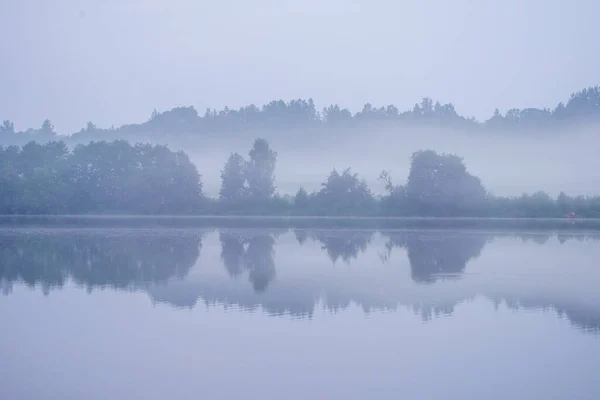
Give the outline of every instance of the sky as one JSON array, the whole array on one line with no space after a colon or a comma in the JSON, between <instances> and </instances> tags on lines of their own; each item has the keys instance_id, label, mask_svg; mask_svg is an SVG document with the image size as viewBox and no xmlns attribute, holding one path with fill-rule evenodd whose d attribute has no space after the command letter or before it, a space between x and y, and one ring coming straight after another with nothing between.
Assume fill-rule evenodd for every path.
<instances>
[{"instance_id":1,"label":"sky","mask_svg":"<svg viewBox=\"0 0 600 400\"><path fill-rule=\"evenodd\" d=\"M17 130L40 126L45 118L51 119L59 133L74 133L91 121L101 127L146 121L154 108L160 111L191 104L202 113L205 108L235 108L252 103L260 105L275 99L313 98L319 108L335 102L356 112L367 102L377 105L395 104L403 111L425 96L444 102L452 102L460 114L485 120L497 107L503 112L511 108L552 107L578 89L599 84L600 58L597 51L599 2L592 0L509 0L501 1L489 0L344 0L227 0L213 1L189 0L0 0L0 53L0 119L12 119Z\"/></svg>"}]
</instances>

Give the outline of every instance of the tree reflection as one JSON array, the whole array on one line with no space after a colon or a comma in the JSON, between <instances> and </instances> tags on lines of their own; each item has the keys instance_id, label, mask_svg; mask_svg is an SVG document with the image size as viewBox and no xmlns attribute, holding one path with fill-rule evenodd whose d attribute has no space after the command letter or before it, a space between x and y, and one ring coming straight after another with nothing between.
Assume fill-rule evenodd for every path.
<instances>
[{"instance_id":1,"label":"tree reflection","mask_svg":"<svg viewBox=\"0 0 600 400\"><path fill-rule=\"evenodd\" d=\"M308 238L308 233L306 230L296 229L294 232L296 239L299 245L303 245L306 241Z\"/></svg>"},{"instance_id":2,"label":"tree reflection","mask_svg":"<svg viewBox=\"0 0 600 400\"><path fill-rule=\"evenodd\" d=\"M62 287L69 278L91 290L95 287L104 287L125 288L130 286L164 282L172 278L184 278L198 259L202 242L199 234L187 234L115 233L97 231L93 233L16 234L0 234L0 279L9 282L21 281L30 286L41 285L45 292L51 287Z\"/></svg>"},{"instance_id":3,"label":"tree reflection","mask_svg":"<svg viewBox=\"0 0 600 400\"><path fill-rule=\"evenodd\" d=\"M372 240L374 233L373 231L315 231L310 233L310 237L320 242L322 249L326 251L331 261L335 264L339 258L348 265L351 261L357 258L359 254L365 252Z\"/></svg>"},{"instance_id":4,"label":"tree reflection","mask_svg":"<svg viewBox=\"0 0 600 400\"><path fill-rule=\"evenodd\" d=\"M553 236L552 235L548 233L523 233L518 235L523 242L526 243L530 241L537 244L543 245L547 243L549 239ZM560 242L563 243L565 242Z\"/></svg>"},{"instance_id":5,"label":"tree reflection","mask_svg":"<svg viewBox=\"0 0 600 400\"><path fill-rule=\"evenodd\" d=\"M231 280L206 268L191 275L189 271L198 259L202 244L201 234L188 231L114 230L39 231L35 233L0 233L0 293L10 294L14 281L41 287L44 292L63 286L70 280L90 290L103 287L143 290L165 302L193 306L199 298L207 304L235 304L246 310L261 309L272 315L310 316L319 303L329 311L342 310L354 304L365 310L394 310L402 306L411 308L426 320L442 315L452 314L455 306L466 299L482 296L512 308L552 309L568 318L573 325L588 331L600 331L600 316L593 296L583 291L580 300L569 286L551 285L542 293L522 288L535 287L536 282L524 281L514 286L502 286L482 276L476 282L466 279L456 282L451 291L445 290L444 279L463 275L467 263L478 257L487 243L497 239L517 239L511 242L545 251L542 246L556 246L569 240L578 241L598 240L595 236L576 234L542 234L421 231L382 231L376 236L374 231L297 230L293 232L298 244L284 244L291 261L290 266L284 265L276 286L275 246L280 231L239 229L219 231L221 265L214 263L219 272L224 267ZM411 276L395 267L381 268L364 262L359 256L371 246L377 248L386 247L385 263L394 249L405 249ZM328 271L309 265L313 251L326 253L331 261L356 262L357 268L332 268ZM247 273L247 279L232 281ZM300 258L305 265L299 265L294 258ZM530 275L524 275L521 279L532 279ZM300 246L308 240L310 245ZM437 286L424 285L437 282Z\"/></svg>"},{"instance_id":6,"label":"tree reflection","mask_svg":"<svg viewBox=\"0 0 600 400\"><path fill-rule=\"evenodd\" d=\"M221 246L221 259L226 269L230 276L236 277L242 273L244 269L243 266L243 259L245 251L243 240L237 235L229 233L223 233L219 233Z\"/></svg>"},{"instance_id":7,"label":"tree reflection","mask_svg":"<svg viewBox=\"0 0 600 400\"><path fill-rule=\"evenodd\" d=\"M219 235L221 244L221 259L230 276L235 277L247 270L249 273L249 279L252 284L255 291L260 293L265 291L270 283L275 277L274 247L275 239L273 234L265 233L256 234L250 233L221 232Z\"/></svg>"},{"instance_id":8,"label":"tree reflection","mask_svg":"<svg viewBox=\"0 0 600 400\"><path fill-rule=\"evenodd\" d=\"M448 277L460 275L469 261L479 256L487 241L487 237L479 234L474 235L460 234L439 234L419 232L403 231L399 232L389 232L384 235L388 237L386 247L389 253L393 248L406 248L411 270L411 277L414 281L422 283L431 283L442 277Z\"/></svg>"}]
</instances>

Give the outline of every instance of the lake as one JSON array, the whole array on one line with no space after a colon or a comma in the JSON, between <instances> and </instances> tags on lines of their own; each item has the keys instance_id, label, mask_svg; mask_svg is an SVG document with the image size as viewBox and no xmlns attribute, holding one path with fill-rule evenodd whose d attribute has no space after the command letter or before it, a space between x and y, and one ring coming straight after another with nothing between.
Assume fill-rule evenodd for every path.
<instances>
[{"instance_id":1,"label":"lake","mask_svg":"<svg viewBox=\"0 0 600 400\"><path fill-rule=\"evenodd\" d=\"M273 399L600 399L600 233L557 230L415 229L203 228L100 226L53 226L29 224L0 227L0 399L233 399L242 397Z\"/></svg>"}]
</instances>

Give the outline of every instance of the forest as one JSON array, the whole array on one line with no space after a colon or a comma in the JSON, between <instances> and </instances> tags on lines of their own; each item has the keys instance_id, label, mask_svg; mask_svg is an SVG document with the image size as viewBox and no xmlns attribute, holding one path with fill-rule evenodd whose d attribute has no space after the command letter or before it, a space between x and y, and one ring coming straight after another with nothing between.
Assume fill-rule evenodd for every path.
<instances>
[{"instance_id":1,"label":"forest","mask_svg":"<svg viewBox=\"0 0 600 400\"><path fill-rule=\"evenodd\" d=\"M78 132L63 134L57 133L50 119L43 121L39 127L17 131L13 122L7 119L0 125L0 143L5 145L14 144L23 145L31 141L42 143L50 141L64 141L70 144L86 144L91 141L113 140L118 139L149 142L167 137L172 141L190 141L196 138L214 134L221 136L252 132L284 131L291 136L299 130L312 130L328 132L336 132L380 125L400 130L418 126L430 126L463 131L484 132L552 132L579 125L586 125L600 122L600 86L593 86L573 93L566 102L560 102L553 108L514 108L501 113L497 108L486 121L479 121L472 117L460 115L452 103L443 104L426 96L411 109L403 111L392 105L378 107L366 102L361 111L353 112L334 103L318 111L313 99L275 100L261 106L252 104L236 109L225 108L221 110L207 109L202 115L192 106L178 107L162 112L154 110L146 122L121 126L99 127L90 121Z\"/></svg>"},{"instance_id":2,"label":"forest","mask_svg":"<svg viewBox=\"0 0 600 400\"><path fill-rule=\"evenodd\" d=\"M523 217L527 218L560 217L572 213L579 217L600 218L600 197L572 196L562 193L555 198L542 191L515 197L495 196L487 190L479 178L469 173L463 159L455 154L440 154L430 150L420 150L413 153L405 182L396 183L388 171L381 171L380 179L385 183L386 194L376 195L359 175L350 169L333 170L324 178L320 189L310 192L300 187L294 195L282 195L277 192L276 181L277 153L266 140L258 138L245 157L237 152L231 154L220 171L221 187L217 198L208 197L203 193L201 175L184 151L173 151L164 145L131 144L125 140L92 142L69 149L65 143L54 141L42 144L31 141L22 147L13 145L0 148L0 214L24 215L66 214L210 215L351 216L496 217Z\"/></svg>"}]
</instances>

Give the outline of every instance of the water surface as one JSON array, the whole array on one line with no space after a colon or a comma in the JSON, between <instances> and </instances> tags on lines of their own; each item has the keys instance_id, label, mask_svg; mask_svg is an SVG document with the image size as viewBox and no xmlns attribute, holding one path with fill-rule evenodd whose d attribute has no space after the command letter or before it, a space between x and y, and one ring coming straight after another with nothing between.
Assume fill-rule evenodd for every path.
<instances>
[{"instance_id":1,"label":"water surface","mask_svg":"<svg viewBox=\"0 0 600 400\"><path fill-rule=\"evenodd\" d=\"M591 232L448 230L397 230L124 228L38 227L30 226L0 228L0 322L0 399L106 399L161 398L366 399L600 399L600 237Z\"/></svg>"}]
</instances>

